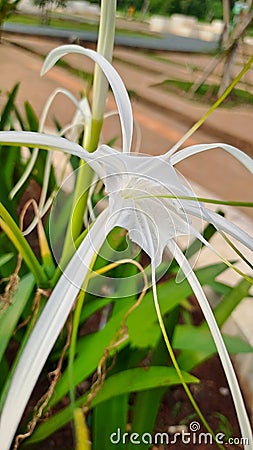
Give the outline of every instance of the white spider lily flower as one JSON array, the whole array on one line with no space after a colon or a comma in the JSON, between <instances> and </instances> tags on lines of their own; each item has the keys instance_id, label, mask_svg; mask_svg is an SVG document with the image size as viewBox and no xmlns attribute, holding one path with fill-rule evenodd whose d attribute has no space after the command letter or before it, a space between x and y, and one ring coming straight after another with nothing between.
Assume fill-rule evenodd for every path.
<instances>
[{"instance_id":1,"label":"white spider lily flower","mask_svg":"<svg viewBox=\"0 0 253 450\"><path fill-rule=\"evenodd\" d=\"M184 185L173 166L162 158L121 153L105 145L100 146L93 154L84 151L81 147L62 138L35 133L15 132L0 132L0 141L7 143L22 143L30 146L40 144L41 148L55 149L77 155L88 163L104 182L109 199L109 210L108 219L99 233L106 236L114 226L120 226L128 230L130 239L139 245L151 258L153 287L155 296L155 268L161 263L163 251L166 247L173 253L190 284L198 300L211 331L229 383L240 423L242 435L251 438L251 430L234 370L219 330L204 292L186 259L180 251L175 239L178 236L191 234L208 245L202 236L191 224L190 214L211 221L218 229L230 234L253 251L253 238L217 214L211 212L194 200L194 194L188 187ZM33 353L38 351L38 342L32 337L28 346ZM49 322L53 320L53 316L44 311L43 319L50 326ZM38 377L41 368L43 364L35 369ZM252 161L247 160L247 166L252 167ZM160 198L161 195L175 197L173 198ZM61 319L59 330L65 322ZM71 269L67 275L71 280ZM181 197L190 197L189 201ZM52 331L52 335L57 335L56 331ZM92 247L96 248L91 238ZM21 361L24 366L23 355Z\"/></svg>"},{"instance_id":2,"label":"white spider lily flower","mask_svg":"<svg viewBox=\"0 0 253 450\"><path fill-rule=\"evenodd\" d=\"M4 144L19 144L51 150L58 150L78 156L88 163L104 183L109 199L108 209L97 220L86 237L77 254L73 256L63 276L58 283L29 340L15 372L4 407L0 427L0 440L3 444L2 450L8 450L10 443L27 401L41 370L65 320L84 277L77 268L80 251L87 268L91 263L94 252L98 250L109 231L117 225L128 230L130 239L137 243L151 258L152 274L152 285L156 304L155 268L161 263L163 251L167 248L174 255L191 286L199 302L213 336L231 391L237 413L242 435L250 443L244 445L244 449L252 449L252 432L234 370L220 332L204 292L188 262L176 243L176 237L183 235L193 235L206 244L210 246L191 223L191 216L196 216L214 224L218 230L228 233L253 251L253 238L225 219L207 209L201 202L197 202L193 192L184 183L174 167L177 162L198 152L220 147L234 156L252 172L253 168L253 161L247 156L234 147L223 144L211 144L189 147L170 157L169 151L166 155L157 157L129 154L132 137L132 115L130 103L122 81L114 69L104 58L92 51L75 46L63 46L51 53L45 64L45 68L49 69L61 56L73 51L90 57L101 65L111 84L119 110L123 139L123 153L101 144L94 153L88 153L80 146L63 138L33 132L0 132L0 142ZM55 308L52 303L59 294L61 309L64 313L55 315ZM29 354L29 362L36 358L32 372L27 360ZM25 393L22 384L25 379ZM46 339L46 347L43 343L42 339Z\"/></svg>"}]
</instances>

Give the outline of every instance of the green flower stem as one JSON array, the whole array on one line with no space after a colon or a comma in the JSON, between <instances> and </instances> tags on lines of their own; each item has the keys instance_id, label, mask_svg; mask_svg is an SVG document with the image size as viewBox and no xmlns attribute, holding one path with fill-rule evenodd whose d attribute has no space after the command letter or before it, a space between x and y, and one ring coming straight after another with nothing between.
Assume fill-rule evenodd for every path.
<instances>
[{"instance_id":1,"label":"green flower stem","mask_svg":"<svg viewBox=\"0 0 253 450\"><path fill-rule=\"evenodd\" d=\"M60 266L65 266L75 250L73 243L79 236L83 226L83 217L86 209L89 190L93 177L93 171L84 161L80 161L75 190L73 202L73 208L64 244L63 251L60 263ZM92 152L98 147L100 134L103 122L102 120L98 121L92 119L90 126L85 134L84 145L85 151Z\"/></svg>"},{"instance_id":2,"label":"green flower stem","mask_svg":"<svg viewBox=\"0 0 253 450\"><path fill-rule=\"evenodd\" d=\"M75 190L71 219L67 232L62 255L61 262L69 260L74 250L73 243L78 237L82 229L83 223L83 218L87 205L87 200L89 188L93 177L93 172L87 164L81 161L79 168ZM94 152L98 146L102 127L108 90L108 83L105 76L97 64L94 73L92 112L92 118L85 130L83 145L86 151ZM97 51L105 57L110 63L112 59L115 31L116 0L103 0L101 3L101 11Z\"/></svg>"},{"instance_id":3,"label":"green flower stem","mask_svg":"<svg viewBox=\"0 0 253 450\"><path fill-rule=\"evenodd\" d=\"M81 290L77 299L76 305L73 317L72 328L71 338L69 351L68 364L69 389L70 401L71 406L73 413L75 409L75 394L74 371L74 362L76 350L76 345L79 325L81 313L85 297L85 286L83 286ZM87 285L87 281L85 284Z\"/></svg>"},{"instance_id":4,"label":"green flower stem","mask_svg":"<svg viewBox=\"0 0 253 450\"><path fill-rule=\"evenodd\" d=\"M3 230L12 242L26 263L31 272L34 276L39 286L44 287L48 285L48 280L44 271L34 254L30 246L27 241L24 237L21 231L13 219L3 205L0 202L0 225Z\"/></svg>"},{"instance_id":5,"label":"green flower stem","mask_svg":"<svg viewBox=\"0 0 253 450\"><path fill-rule=\"evenodd\" d=\"M90 273L88 272L78 296L73 316L72 329L70 344L68 362L69 389L70 400L70 404L73 412L74 413L76 407L75 396L74 369L74 362L76 351L76 347L78 336L78 331L82 309L85 298L86 293L86 289L89 281ZM97 254L95 253L91 262L90 266L90 270L91 270L96 260Z\"/></svg>"},{"instance_id":6,"label":"green flower stem","mask_svg":"<svg viewBox=\"0 0 253 450\"><path fill-rule=\"evenodd\" d=\"M225 450L223 445L216 442L216 437L213 431L209 425L194 398L185 380L177 361L171 344L166 330L161 312L158 300L156 286L155 281L155 277L153 274L153 291L154 303L161 332L163 337L169 354L173 365L177 373L181 383L190 402L196 413L207 431L211 434L220 450Z\"/></svg>"}]
</instances>

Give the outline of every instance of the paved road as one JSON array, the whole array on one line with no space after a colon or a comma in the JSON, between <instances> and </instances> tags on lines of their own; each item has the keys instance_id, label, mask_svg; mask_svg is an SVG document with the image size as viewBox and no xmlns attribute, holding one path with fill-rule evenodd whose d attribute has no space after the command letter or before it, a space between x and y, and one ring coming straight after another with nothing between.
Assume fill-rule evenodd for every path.
<instances>
[{"instance_id":1,"label":"paved road","mask_svg":"<svg viewBox=\"0 0 253 450\"><path fill-rule=\"evenodd\" d=\"M162 50L184 52L209 53L215 51L217 48L217 42L209 42L194 38L190 38L168 34L164 34L163 37L136 37L117 35L115 39L115 44L122 46L136 48L143 48L153 50ZM69 41L77 40L84 42L97 42L97 32L85 32L54 28L49 26L34 26L10 23L6 22L3 27L4 32L18 33L26 35L46 37L62 39Z\"/></svg>"}]
</instances>

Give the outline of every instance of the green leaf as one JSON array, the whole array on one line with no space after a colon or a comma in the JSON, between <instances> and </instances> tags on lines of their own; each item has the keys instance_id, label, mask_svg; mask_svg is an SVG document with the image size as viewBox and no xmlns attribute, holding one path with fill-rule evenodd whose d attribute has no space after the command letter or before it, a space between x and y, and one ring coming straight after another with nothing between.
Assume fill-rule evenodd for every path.
<instances>
[{"instance_id":1,"label":"green leaf","mask_svg":"<svg viewBox=\"0 0 253 450\"><path fill-rule=\"evenodd\" d=\"M236 286L227 293L219 304L215 309L215 317L218 325L221 327L229 317L234 310L241 301L241 300L249 295L249 291L252 285L246 280L242 279Z\"/></svg>"},{"instance_id":2,"label":"green leaf","mask_svg":"<svg viewBox=\"0 0 253 450\"><path fill-rule=\"evenodd\" d=\"M10 114L14 107L14 103L16 95L19 87L19 83L17 83L9 94L7 102L3 109L1 114L0 125L0 130L5 130L3 129L7 126L10 119Z\"/></svg>"},{"instance_id":3,"label":"green leaf","mask_svg":"<svg viewBox=\"0 0 253 450\"><path fill-rule=\"evenodd\" d=\"M153 366L151 367L147 367L135 368L120 372L110 377L106 380L104 385L93 400L92 405L94 406L99 403L120 394L131 392L137 392L158 387L175 385L181 383L174 368L163 366ZM197 383L199 379L185 372L183 373L186 383Z\"/></svg>"},{"instance_id":4,"label":"green leaf","mask_svg":"<svg viewBox=\"0 0 253 450\"><path fill-rule=\"evenodd\" d=\"M11 253L5 255L1 257L0 258L0 266L4 265L5 264L11 260L13 258L13 254Z\"/></svg>"},{"instance_id":5,"label":"green leaf","mask_svg":"<svg viewBox=\"0 0 253 450\"><path fill-rule=\"evenodd\" d=\"M20 127L24 132L25 129L25 125L22 117L17 107L16 106L15 104L14 107L15 114L19 123Z\"/></svg>"},{"instance_id":6,"label":"green leaf","mask_svg":"<svg viewBox=\"0 0 253 450\"><path fill-rule=\"evenodd\" d=\"M74 362L73 377L73 382L75 386L84 380L94 372L102 356L105 349L109 346L119 329L126 311L133 305L133 301L130 302L124 301L124 305L122 302L122 309L118 314L111 318L103 329L79 339L77 345L77 355ZM67 371L65 371L58 383L53 397L50 406L54 405L63 397L68 393L69 387L69 379ZM128 341L127 340L123 343L126 345Z\"/></svg>"},{"instance_id":7,"label":"green leaf","mask_svg":"<svg viewBox=\"0 0 253 450\"><path fill-rule=\"evenodd\" d=\"M1 164L0 175L1 179L0 200L8 210L11 214L13 218L17 220L17 209L19 197L10 202L9 198L9 194L12 188L16 183L17 179L21 176L23 165L21 161L21 151L19 147L8 147L2 146L0 149L0 156Z\"/></svg>"},{"instance_id":8,"label":"green leaf","mask_svg":"<svg viewBox=\"0 0 253 450\"><path fill-rule=\"evenodd\" d=\"M33 319L28 322L28 323L22 336L22 340L20 341L20 345L16 356L11 367L8 372L8 376L5 380L5 383L0 395L0 412L4 404L10 385L11 381L16 369L18 363L26 346L27 343L35 324ZM38 316L39 316L45 305L47 299L42 294L41 298L40 303L38 310ZM28 277L31 275L27 275Z\"/></svg>"},{"instance_id":9,"label":"green leaf","mask_svg":"<svg viewBox=\"0 0 253 450\"><path fill-rule=\"evenodd\" d=\"M132 408L133 410L133 417L131 425L133 430L141 435L148 431L152 433L154 428L159 408L163 397L168 387L159 387L161 388L156 388L139 392ZM135 448L135 444L129 442L126 448L128 450L132 450ZM141 450L145 450L147 447L144 443L140 443L137 447Z\"/></svg>"},{"instance_id":10,"label":"green leaf","mask_svg":"<svg viewBox=\"0 0 253 450\"><path fill-rule=\"evenodd\" d=\"M17 289L12 299L11 305L6 309L4 311L0 317L0 361L5 351L12 334L17 324L21 314L27 303L33 290L35 282L32 274L28 274L21 280Z\"/></svg>"},{"instance_id":11,"label":"green leaf","mask_svg":"<svg viewBox=\"0 0 253 450\"><path fill-rule=\"evenodd\" d=\"M136 368L127 370L116 374L107 379L101 389L93 400L92 403L92 407L118 395L166 386L171 386L179 384L181 383L174 368L170 368L163 366L155 366L148 368ZM38 442L46 438L70 421L72 418L72 408L69 406L63 410L56 414L50 417L35 430L31 437L26 441L25 445ZM190 374L183 372L184 379L188 383L198 383L198 379ZM87 398L87 394L76 400L76 406L81 406L85 405Z\"/></svg>"},{"instance_id":12,"label":"green leaf","mask_svg":"<svg viewBox=\"0 0 253 450\"><path fill-rule=\"evenodd\" d=\"M128 394L124 394L112 398L108 400L101 403L94 408L92 424L93 436L92 442L93 440L92 450L112 450L112 444L110 440L110 434L119 427L122 430L126 430L126 427L128 419ZM109 410L110 414L107 414Z\"/></svg>"},{"instance_id":13,"label":"green leaf","mask_svg":"<svg viewBox=\"0 0 253 450\"><path fill-rule=\"evenodd\" d=\"M25 110L30 131L38 131L39 122L35 112L31 105L27 100L24 105Z\"/></svg>"},{"instance_id":14,"label":"green leaf","mask_svg":"<svg viewBox=\"0 0 253 450\"><path fill-rule=\"evenodd\" d=\"M160 407L161 401L168 387L161 387L159 388L138 392L135 397L132 407L132 418L131 422L133 430L141 435L143 435L148 429L151 433L154 429L158 412ZM151 366L166 365L168 360L168 351L162 335L157 345L152 354L150 364ZM179 307L175 307L164 319L164 324L168 332L169 339L172 340L173 334L179 318ZM127 446L127 450L133 450L135 444L129 442ZM144 450L147 448L144 443L139 443L139 449Z\"/></svg>"},{"instance_id":15,"label":"green leaf","mask_svg":"<svg viewBox=\"0 0 253 450\"><path fill-rule=\"evenodd\" d=\"M41 286L47 286L47 278L33 251L17 225L13 219L4 206L0 202L0 224L3 230L21 254L30 270L34 275L36 279Z\"/></svg>"},{"instance_id":16,"label":"green leaf","mask_svg":"<svg viewBox=\"0 0 253 450\"><path fill-rule=\"evenodd\" d=\"M136 300L135 295L131 298L117 299L117 306L114 307L110 318L104 328L83 338L79 338L77 345L77 350L73 368L73 378L72 382L76 385L83 381L86 378L91 375L96 368L105 350L111 343L120 329L121 329L123 319L127 311L132 307ZM55 393L53 399L53 404L57 403L62 397L68 393L69 389L69 377L67 372L64 372L58 384L57 384ZM138 269L133 265L131 265L132 274L135 274ZM128 342L127 338L121 345L122 349ZM135 283L135 279L131 278L128 284ZM111 299L107 299L107 303L111 303ZM135 292L135 286L133 286L133 292ZM120 297L120 293L118 291L118 297ZM83 361L85 361L85 366L83 362Z\"/></svg>"},{"instance_id":17,"label":"green leaf","mask_svg":"<svg viewBox=\"0 0 253 450\"><path fill-rule=\"evenodd\" d=\"M209 330L205 327L197 327L193 325L178 325L175 330L173 341L173 348L180 350L193 350L199 352L204 353L208 356L216 352L216 347L213 340L212 336ZM253 352L253 348L251 345L237 337L225 335L223 335L224 340L229 352L232 353L242 353Z\"/></svg>"}]
</instances>

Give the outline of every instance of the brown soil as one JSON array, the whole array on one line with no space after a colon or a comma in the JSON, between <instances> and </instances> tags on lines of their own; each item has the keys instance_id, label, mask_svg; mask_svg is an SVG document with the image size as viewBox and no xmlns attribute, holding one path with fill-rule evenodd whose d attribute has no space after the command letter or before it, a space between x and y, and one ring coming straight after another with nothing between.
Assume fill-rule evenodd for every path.
<instances>
[{"instance_id":1,"label":"brown soil","mask_svg":"<svg viewBox=\"0 0 253 450\"><path fill-rule=\"evenodd\" d=\"M202 381L197 385L191 386L191 390L203 414L207 420L214 433L225 433L227 437L240 438L240 433L231 397L228 389L226 380L218 357L214 356L208 361L201 365L194 373ZM193 412L193 409L187 398L183 388L179 386L167 391L165 395L157 418L156 429L156 433L168 433L172 441L174 433L179 432L180 428L175 431L170 427L179 427L185 425L187 428L191 423L200 421ZM32 450L74 450L73 434L71 424L68 424L44 441L33 446L28 447ZM194 449L201 450L208 450L218 448L216 444L205 443L207 444L194 445ZM152 450L165 450L173 448L173 444L168 445L164 444L157 447L153 445ZM184 450L187 448L186 444L178 440L174 448L178 450ZM237 445L225 444L224 448L229 450L242 449L242 445ZM196 436L200 433L205 433L205 429L202 425ZM120 443L119 445L112 444L112 448L120 448L124 444Z\"/></svg>"}]
</instances>

